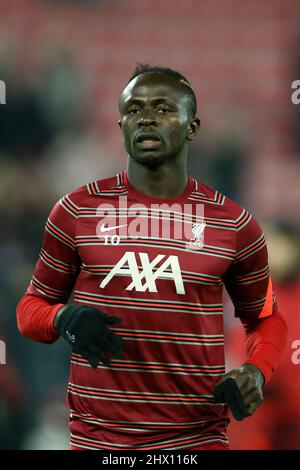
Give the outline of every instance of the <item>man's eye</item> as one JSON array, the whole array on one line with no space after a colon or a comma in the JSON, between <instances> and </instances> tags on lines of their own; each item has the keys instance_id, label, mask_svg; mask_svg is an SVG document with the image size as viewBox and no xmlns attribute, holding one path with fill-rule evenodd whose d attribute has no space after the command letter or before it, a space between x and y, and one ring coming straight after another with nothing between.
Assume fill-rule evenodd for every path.
<instances>
[{"instance_id":1,"label":"man's eye","mask_svg":"<svg viewBox=\"0 0 300 470\"><path fill-rule=\"evenodd\" d=\"M135 114L140 110L137 108L130 108L128 111L129 114Z\"/></svg>"},{"instance_id":2,"label":"man's eye","mask_svg":"<svg viewBox=\"0 0 300 470\"><path fill-rule=\"evenodd\" d=\"M165 107L160 107L159 109L158 107L158 112L162 113L163 114L167 113L171 110L169 108Z\"/></svg>"}]
</instances>

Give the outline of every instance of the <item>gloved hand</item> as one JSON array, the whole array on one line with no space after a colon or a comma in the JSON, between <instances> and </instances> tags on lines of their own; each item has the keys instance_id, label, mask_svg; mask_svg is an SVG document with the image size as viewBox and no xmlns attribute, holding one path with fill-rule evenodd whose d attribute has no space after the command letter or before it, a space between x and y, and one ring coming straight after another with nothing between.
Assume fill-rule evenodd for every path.
<instances>
[{"instance_id":1,"label":"gloved hand","mask_svg":"<svg viewBox=\"0 0 300 470\"><path fill-rule=\"evenodd\" d=\"M262 388L264 384L264 378L262 372L254 365L246 363L239 368L233 370L224 375L220 382L215 387L213 393L215 400L219 403L227 403L235 419L241 420L253 414L263 401L263 395Z\"/></svg>"},{"instance_id":2,"label":"gloved hand","mask_svg":"<svg viewBox=\"0 0 300 470\"><path fill-rule=\"evenodd\" d=\"M109 353L114 357L118 358L122 357L122 338L111 330L107 325L112 325L122 322L120 318L102 313L99 309L73 304L59 312L55 326L60 335L71 345L74 352L79 354L87 360L93 368L97 368L99 360L106 366L110 366L110 358Z\"/></svg>"},{"instance_id":3,"label":"gloved hand","mask_svg":"<svg viewBox=\"0 0 300 470\"><path fill-rule=\"evenodd\" d=\"M213 393L215 400L219 403L227 403L235 419L239 420L243 420L247 416L249 416L246 407L243 402L241 393L234 379L228 377L226 380L218 384L215 388Z\"/></svg>"}]
</instances>

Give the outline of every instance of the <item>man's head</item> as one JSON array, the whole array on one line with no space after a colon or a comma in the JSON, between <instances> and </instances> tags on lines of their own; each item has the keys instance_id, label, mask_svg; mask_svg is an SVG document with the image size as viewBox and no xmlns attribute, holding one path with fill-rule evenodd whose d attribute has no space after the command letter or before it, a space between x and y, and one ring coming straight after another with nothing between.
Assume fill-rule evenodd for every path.
<instances>
[{"instance_id":1,"label":"man's head","mask_svg":"<svg viewBox=\"0 0 300 470\"><path fill-rule=\"evenodd\" d=\"M139 65L130 78L120 98L120 119L119 124L122 130L125 147L129 155L136 161L146 165L157 166L170 159L179 158L186 158L188 142L194 139L197 133L200 123L199 119L195 115L197 105L195 95L189 82L180 73L164 67L150 67L146 65Z\"/></svg>"}]
</instances>

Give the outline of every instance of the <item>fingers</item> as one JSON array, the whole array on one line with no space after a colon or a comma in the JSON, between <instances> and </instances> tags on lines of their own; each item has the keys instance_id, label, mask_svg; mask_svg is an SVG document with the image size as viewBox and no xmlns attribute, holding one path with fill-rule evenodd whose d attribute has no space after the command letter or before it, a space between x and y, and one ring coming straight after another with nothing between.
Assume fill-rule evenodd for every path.
<instances>
[{"instance_id":1,"label":"fingers","mask_svg":"<svg viewBox=\"0 0 300 470\"><path fill-rule=\"evenodd\" d=\"M98 351L97 354L99 358L99 359L103 364L104 366L109 367L110 365L110 358L109 354L102 351Z\"/></svg>"},{"instance_id":2,"label":"fingers","mask_svg":"<svg viewBox=\"0 0 300 470\"><path fill-rule=\"evenodd\" d=\"M122 337L106 326L105 324L97 322L92 329L89 324L88 329L83 327L76 337L77 341L73 345L73 351L78 353L90 363L92 367L96 368L100 360L105 366L110 366L110 357L119 358L119 359L123 357L123 352L122 347L123 341Z\"/></svg>"},{"instance_id":3,"label":"fingers","mask_svg":"<svg viewBox=\"0 0 300 470\"><path fill-rule=\"evenodd\" d=\"M257 380L257 376L247 374L247 380L243 382L242 386L240 388L244 403L247 409L249 415L253 414L263 401L263 394L262 389L260 385Z\"/></svg>"},{"instance_id":4,"label":"fingers","mask_svg":"<svg viewBox=\"0 0 300 470\"><path fill-rule=\"evenodd\" d=\"M244 403L242 395L240 390L236 382L233 378L227 378L219 383L214 390L214 396L217 402L223 402L227 403L235 419L240 420L244 419L247 416L249 416L247 408Z\"/></svg>"},{"instance_id":5,"label":"fingers","mask_svg":"<svg viewBox=\"0 0 300 470\"><path fill-rule=\"evenodd\" d=\"M225 393L225 400L228 404L230 408L235 419L239 420L243 420L248 414L247 408L244 403L243 400L242 395L235 381L233 381L231 386L226 388Z\"/></svg>"},{"instance_id":6,"label":"fingers","mask_svg":"<svg viewBox=\"0 0 300 470\"><path fill-rule=\"evenodd\" d=\"M121 323L122 321L122 319L118 317L114 316L109 316L107 314L105 319L103 319L106 324L114 324Z\"/></svg>"},{"instance_id":7,"label":"fingers","mask_svg":"<svg viewBox=\"0 0 300 470\"><path fill-rule=\"evenodd\" d=\"M101 335L97 334L92 336L88 345L84 347L81 345L74 345L73 350L74 352L78 353L83 357L90 363L92 367L96 368L100 360L106 367L110 366L110 355L115 358L119 359L123 357L122 344L122 338L111 331L107 330L109 331L102 332Z\"/></svg>"},{"instance_id":8,"label":"fingers","mask_svg":"<svg viewBox=\"0 0 300 470\"><path fill-rule=\"evenodd\" d=\"M97 345L99 344L100 347L105 350L108 348L108 351L113 353L121 348L123 340L121 336L113 330L107 326L102 324L92 332L94 333L91 336L91 341Z\"/></svg>"},{"instance_id":9,"label":"fingers","mask_svg":"<svg viewBox=\"0 0 300 470\"><path fill-rule=\"evenodd\" d=\"M263 401L263 395L260 378L256 370L247 370L247 368L242 366L241 368L235 369L224 375L221 381L216 386L214 390L214 396L217 402L223 402L227 403L232 412L233 416L238 420L241 420L253 414Z\"/></svg>"},{"instance_id":10,"label":"fingers","mask_svg":"<svg viewBox=\"0 0 300 470\"><path fill-rule=\"evenodd\" d=\"M257 402L252 402L254 403L250 403L247 407L247 409L250 417L253 414L261 403L257 404Z\"/></svg>"},{"instance_id":11,"label":"fingers","mask_svg":"<svg viewBox=\"0 0 300 470\"><path fill-rule=\"evenodd\" d=\"M97 368L100 361L101 362L107 367L111 366L110 365L110 358L109 354L102 351L98 348L91 346L90 347L85 349L79 348L74 348L73 351L80 355L90 363L90 364L93 368Z\"/></svg>"},{"instance_id":12,"label":"fingers","mask_svg":"<svg viewBox=\"0 0 300 470\"><path fill-rule=\"evenodd\" d=\"M123 341L121 337L113 332L113 331L108 330L106 331L100 335L93 338L93 343L101 350L105 352L110 353L114 356L121 358L122 356L122 345Z\"/></svg>"},{"instance_id":13,"label":"fingers","mask_svg":"<svg viewBox=\"0 0 300 470\"><path fill-rule=\"evenodd\" d=\"M99 324L98 331L96 329L93 333L93 336L91 337L91 341L101 348L103 351L108 352L119 358L121 358L123 354L122 351L122 345L123 341L122 337L113 330L105 325L107 324L112 325L121 322L122 320L116 317L111 317L105 324Z\"/></svg>"},{"instance_id":14,"label":"fingers","mask_svg":"<svg viewBox=\"0 0 300 470\"><path fill-rule=\"evenodd\" d=\"M238 369L234 369L231 373L226 374L228 375L228 378L233 378L235 381L239 389L242 391L247 384L249 377L247 373L242 369L244 368L236 368Z\"/></svg>"},{"instance_id":15,"label":"fingers","mask_svg":"<svg viewBox=\"0 0 300 470\"><path fill-rule=\"evenodd\" d=\"M245 396L249 393L250 393L254 390L256 390L260 392L260 393L262 397L262 389L258 383L255 377L247 375L246 378L241 385L239 383L239 387L241 391L243 396Z\"/></svg>"},{"instance_id":16,"label":"fingers","mask_svg":"<svg viewBox=\"0 0 300 470\"><path fill-rule=\"evenodd\" d=\"M249 414L252 414L260 405L263 401L263 395L261 391L255 388L248 390L243 396L243 401L247 409Z\"/></svg>"},{"instance_id":17,"label":"fingers","mask_svg":"<svg viewBox=\"0 0 300 470\"><path fill-rule=\"evenodd\" d=\"M81 316L82 318L86 319L87 317L96 318L101 322L99 323L112 324L116 324L122 322L122 320L120 317L109 315L103 312L96 308L90 307L85 307L82 309Z\"/></svg>"}]
</instances>

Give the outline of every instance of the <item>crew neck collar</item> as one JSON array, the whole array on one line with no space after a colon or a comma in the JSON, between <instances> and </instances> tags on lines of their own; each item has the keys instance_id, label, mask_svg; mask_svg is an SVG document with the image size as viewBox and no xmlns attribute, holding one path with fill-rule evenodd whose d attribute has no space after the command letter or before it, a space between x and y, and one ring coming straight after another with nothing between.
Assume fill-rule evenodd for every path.
<instances>
[{"instance_id":1,"label":"crew neck collar","mask_svg":"<svg viewBox=\"0 0 300 470\"><path fill-rule=\"evenodd\" d=\"M149 196L135 188L130 182L128 178L128 174L127 170L121 171L121 174L123 183L127 190L130 195L139 200L147 202L158 202L162 203L167 202L167 203L176 202L184 202L195 188L195 182L194 177L188 176L188 182L185 188L182 193L178 196L174 198L160 198Z\"/></svg>"}]
</instances>

